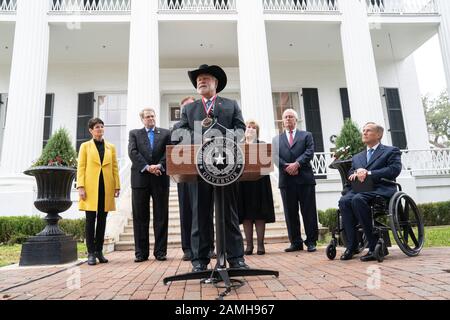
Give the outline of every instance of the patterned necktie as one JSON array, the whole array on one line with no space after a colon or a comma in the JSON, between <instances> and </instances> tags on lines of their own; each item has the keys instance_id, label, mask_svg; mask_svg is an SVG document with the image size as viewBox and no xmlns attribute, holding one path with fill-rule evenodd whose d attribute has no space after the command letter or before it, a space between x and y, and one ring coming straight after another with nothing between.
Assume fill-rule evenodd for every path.
<instances>
[{"instance_id":1,"label":"patterned necktie","mask_svg":"<svg viewBox=\"0 0 450 320\"><path fill-rule=\"evenodd\" d=\"M206 104L207 108L207 110L210 110L211 106L212 106L213 102L212 100L208 100ZM210 114L209 115L215 114L214 113L214 106L211 110Z\"/></svg>"},{"instance_id":2,"label":"patterned necktie","mask_svg":"<svg viewBox=\"0 0 450 320\"><path fill-rule=\"evenodd\" d=\"M369 163L375 151L374 149L370 149L367 154L367 163Z\"/></svg>"}]
</instances>

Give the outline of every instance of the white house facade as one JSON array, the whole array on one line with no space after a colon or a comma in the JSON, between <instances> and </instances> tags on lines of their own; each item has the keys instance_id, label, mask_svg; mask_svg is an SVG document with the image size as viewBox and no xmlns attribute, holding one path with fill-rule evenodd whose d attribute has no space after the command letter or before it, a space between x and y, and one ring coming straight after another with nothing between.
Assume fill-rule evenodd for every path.
<instances>
[{"instance_id":1,"label":"white house facade","mask_svg":"<svg viewBox=\"0 0 450 320\"><path fill-rule=\"evenodd\" d=\"M87 120L98 115L106 121L106 138L118 147L125 198L129 179L127 155L128 131L140 127L139 111L144 107L156 108L160 127L170 128L179 117L179 103L183 97L195 94L186 73L204 63L222 65L229 76L229 83L223 95L239 101L245 118L258 121L262 129L262 140L269 141L278 131L283 110L294 107L301 116L300 127L314 133L317 153L313 164L319 179L318 203L321 210L336 206L341 188L337 173L327 168L334 148L333 139L339 133L345 118L350 117L361 126L371 120L388 128L384 143L399 146L404 152L404 170L401 181L418 202L450 200L450 150L430 150L425 116L423 110L413 53L434 35L439 34L447 82L450 88L450 1L446 0L0 0L0 215L23 215L36 214L33 204L35 196L34 181L22 174L39 156L46 141L55 130L65 126L70 133L76 147L88 139Z\"/></svg>"}]
</instances>

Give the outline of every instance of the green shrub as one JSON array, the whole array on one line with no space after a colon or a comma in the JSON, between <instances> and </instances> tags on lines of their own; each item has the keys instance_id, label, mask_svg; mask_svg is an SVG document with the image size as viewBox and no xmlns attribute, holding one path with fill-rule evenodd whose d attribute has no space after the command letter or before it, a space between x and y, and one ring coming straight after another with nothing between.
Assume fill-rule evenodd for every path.
<instances>
[{"instance_id":1,"label":"green shrub","mask_svg":"<svg viewBox=\"0 0 450 320\"><path fill-rule=\"evenodd\" d=\"M11 244L11 240L20 238L24 236L30 235L34 235L42 231L46 224L41 218L37 217L0 217L0 243Z\"/></svg>"},{"instance_id":2,"label":"green shrub","mask_svg":"<svg viewBox=\"0 0 450 320\"><path fill-rule=\"evenodd\" d=\"M40 217L35 216L33 217L0 217L0 244L6 244L11 245L24 243L28 237L36 235L44 229L47 223ZM63 230L68 234L74 236L75 239L79 241L84 241L85 237L85 219L81 219L77 220L61 220L59 224L62 230Z\"/></svg>"},{"instance_id":3,"label":"green shrub","mask_svg":"<svg viewBox=\"0 0 450 320\"><path fill-rule=\"evenodd\" d=\"M77 241L84 242L85 238L85 227L86 223L85 219L79 219L75 220L61 220L59 224L61 228L65 233L74 237Z\"/></svg>"},{"instance_id":4,"label":"green shrub","mask_svg":"<svg viewBox=\"0 0 450 320\"><path fill-rule=\"evenodd\" d=\"M60 129L54 134L52 136L45 147L40 158L32 167L45 166L59 166L77 168L77 154L73 146L68 132L65 128Z\"/></svg>"},{"instance_id":5,"label":"green shrub","mask_svg":"<svg viewBox=\"0 0 450 320\"><path fill-rule=\"evenodd\" d=\"M426 227L445 226L450 226L450 202L441 202L437 203L434 203L417 205L423 217L424 224ZM319 211L319 220L321 224L325 227L327 227L331 230L335 229L337 221L336 219L337 213L337 209L329 209L325 211Z\"/></svg>"},{"instance_id":6,"label":"green shrub","mask_svg":"<svg viewBox=\"0 0 450 320\"><path fill-rule=\"evenodd\" d=\"M319 211L319 220L323 227L327 227L330 231L336 229L337 227L337 209L329 209L325 211Z\"/></svg>"},{"instance_id":7,"label":"green shrub","mask_svg":"<svg viewBox=\"0 0 450 320\"><path fill-rule=\"evenodd\" d=\"M344 125L340 133L336 140L336 151L335 157L339 160L347 160L353 157L352 156L357 154L364 150L365 146L362 141L362 134L357 124L350 119L346 119Z\"/></svg>"},{"instance_id":8,"label":"green shrub","mask_svg":"<svg viewBox=\"0 0 450 320\"><path fill-rule=\"evenodd\" d=\"M435 203L418 205L419 209L422 214L425 226L443 226L450 225L450 202L441 202L439 203Z\"/></svg>"}]
</instances>

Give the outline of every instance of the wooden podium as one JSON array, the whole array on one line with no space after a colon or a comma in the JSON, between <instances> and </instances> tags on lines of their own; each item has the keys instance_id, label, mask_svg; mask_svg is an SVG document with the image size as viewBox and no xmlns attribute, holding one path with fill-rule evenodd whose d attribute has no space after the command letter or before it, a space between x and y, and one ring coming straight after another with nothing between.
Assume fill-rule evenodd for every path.
<instances>
[{"instance_id":1,"label":"wooden podium","mask_svg":"<svg viewBox=\"0 0 450 320\"><path fill-rule=\"evenodd\" d=\"M268 276L279 277L279 271L247 269L231 269L227 268L226 246L225 235L225 215L223 203L216 203L215 221L216 223L216 239L217 261L216 267L212 270L175 276L164 279L164 284L178 281L197 280L203 280L204 283L210 283L215 284L223 282L225 286L217 287L227 290L218 297L221 299L229 294L233 288L237 288L245 285L242 281L230 279L233 277ZM185 145L167 146L167 172L177 183L203 181L198 172L196 163L197 155L202 146ZM245 165L244 172L239 181L256 181L269 174L274 170L272 158L272 146L265 144L253 144L249 145L240 145L245 157ZM224 187L214 186L214 193L221 193L220 200L224 199Z\"/></svg>"}]
</instances>

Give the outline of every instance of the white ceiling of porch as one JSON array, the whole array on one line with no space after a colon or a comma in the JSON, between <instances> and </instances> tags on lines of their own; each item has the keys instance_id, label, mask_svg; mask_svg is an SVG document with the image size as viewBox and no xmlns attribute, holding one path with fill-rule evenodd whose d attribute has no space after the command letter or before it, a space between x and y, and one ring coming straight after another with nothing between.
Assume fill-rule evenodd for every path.
<instances>
[{"instance_id":1,"label":"white ceiling of porch","mask_svg":"<svg viewBox=\"0 0 450 320\"><path fill-rule=\"evenodd\" d=\"M227 21L223 22L219 21L198 21L171 21L169 22L160 22L159 26L160 42L160 62L161 68L177 68L196 67L202 64L219 64L225 67L236 67L239 65L237 32L235 22Z\"/></svg>"},{"instance_id":2,"label":"white ceiling of porch","mask_svg":"<svg viewBox=\"0 0 450 320\"><path fill-rule=\"evenodd\" d=\"M318 61L338 61L342 60L342 50L340 32L340 27L338 23L302 22L266 22L267 38L270 61L307 61L311 60Z\"/></svg>"},{"instance_id":3,"label":"white ceiling of porch","mask_svg":"<svg viewBox=\"0 0 450 320\"><path fill-rule=\"evenodd\" d=\"M238 67L239 63L236 23L232 21L197 22L189 21L160 21L160 68L191 68L203 63L220 64L226 67ZM129 49L129 23L82 23L79 28L60 23L50 25L50 64L75 63L128 63ZM342 61L342 49L339 23L327 22L275 22L271 21L266 23L268 49L270 61ZM405 58L417 49L437 32L437 25L432 23L412 24L399 23L395 24L381 24L371 30L375 56L377 60L389 60ZM11 64L14 34L14 23L1 22L0 27L0 64Z\"/></svg>"},{"instance_id":4,"label":"white ceiling of porch","mask_svg":"<svg viewBox=\"0 0 450 320\"><path fill-rule=\"evenodd\" d=\"M129 33L130 31L128 23L82 23L78 25L66 24L51 24L50 35L50 49L49 64L72 63L128 63L129 47Z\"/></svg>"}]
</instances>

